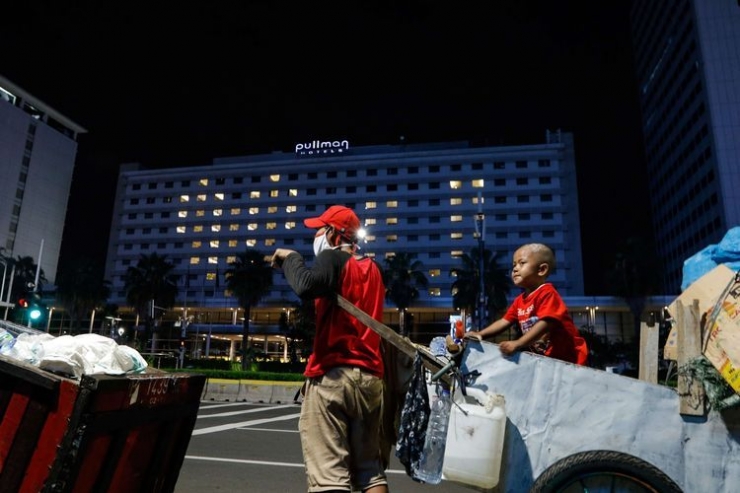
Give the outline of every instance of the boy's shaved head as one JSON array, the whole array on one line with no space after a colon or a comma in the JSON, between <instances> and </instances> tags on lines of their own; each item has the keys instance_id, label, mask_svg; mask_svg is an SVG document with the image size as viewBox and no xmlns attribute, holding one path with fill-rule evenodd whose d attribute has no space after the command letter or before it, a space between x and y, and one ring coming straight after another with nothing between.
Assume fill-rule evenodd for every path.
<instances>
[{"instance_id":1,"label":"boy's shaved head","mask_svg":"<svg viewBox=\"0 0 740 493\"><path fill-rule=\"evenodd\" d=\"M540 243L529 243L521 246L519 249L526 249L536 256L539 261L540 262L548 264L550 273L554 271L556 267L556 263L554 251L547 245Z\"/></svg>"}]
</instances>

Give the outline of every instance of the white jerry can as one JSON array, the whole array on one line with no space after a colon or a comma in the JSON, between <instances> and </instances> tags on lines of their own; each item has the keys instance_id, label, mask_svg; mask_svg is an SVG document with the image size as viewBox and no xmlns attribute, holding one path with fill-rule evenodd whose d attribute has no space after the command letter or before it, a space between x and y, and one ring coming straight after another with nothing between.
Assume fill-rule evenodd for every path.
<instances>
[{"instance_id":1,"label":"white jerry can","mask_svg":"<svg viewBox=\"0 0 740 493\"><path fill-rule=\"evenodd\" d=\"M505 400L503 395L484 392L479 389L467 388L465 397L459 390L455 394L450 416L443 467L443 479L454 481L486 489L495 487L499 481L506 425Z\"/></svg>"}]
</instances>

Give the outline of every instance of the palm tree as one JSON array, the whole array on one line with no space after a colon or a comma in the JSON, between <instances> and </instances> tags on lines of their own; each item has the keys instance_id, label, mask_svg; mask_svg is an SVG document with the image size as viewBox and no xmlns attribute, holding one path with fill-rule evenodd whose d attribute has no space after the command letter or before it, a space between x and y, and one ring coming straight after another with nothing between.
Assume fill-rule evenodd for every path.
<instances>
[{"instance_id":1,"label":"palm tree","mask_svg":"<svg viewBox=\"0 0 740 493\"><path fill-rule=\"evenodd\" d=\"M156 306L166 308L173 307L178 294L177 282L180 276L172 273L175 266L167 260L166 254L161 256L156 253L148 255L141 255L136 267L129 267L124 277L124 287L128 304L135 308L140 317L145 317L145 327L144 348L146 348L152 335L153 319L150 312L147 308L152 302ZM153 340L151 350L155 349Z\"/></svg>"},{"instance_id":2,"label":"palm tree","mask_svg":"<svg viewBox=\"0 0 740 493\"><path fill-rule=\"evenodd\" d=\"M421 261L415 259L415 254L402 252L385 259L386 267L383 272L383 276L386 289L386 298L394 303L400 312L399 319L400 335L405 336L409 335L406 327L407 309L419 296L419 287L424 288L428 287L428 281L423 271L423 265Z\"/></svg>"},{"instance_id":3,"label":"palm tree","mask_svg":"<svg viewBox=\"0 0 740 493\"><path fill-rule=\"evenodd\" d=\"M249 350L249 333L251 308L259 302L270 290L273 284L273 271L263 254L254 249L247 249L246 251L238 254L233 262L229 263L229 269L226 270L225 275L228 290L232 292L237 298L239 306L244 309L245 314L243 323L242 344L242 370L248 369Z\"/></svg>"},{"instance_id":4,"label":"palm tree","mask_svg":"<svg viewBox=\"0 0 740 493\"><path fill-rule=\"evenodd\" d=\"M628 238L618 247L613 266L606 274L607 284L614 295L623 298L629 307L633 316L635 340L639 340L640 326L640 319L646 303L646 298L654 293L655 288L658 284L659 274L655 266L659 264L655 258L654 249L641 238Z\"/></svg>"},{"instance_id":5,"label":"palm tree","mask_svg":"<svg viewBox=\"0 0 740 493\"><path fill-rule=\"evenodd\" d=\"M95 264L89 259L80 257L60 267L56 280L57 289L56 299L64 308L71 320L71 327L79 329L81 321L86 313L90 313L93 309L103 306L110 295L110 282L103 279L103 273L101 267Z\"/></svg>"},{"instance_id":6,"label":"palm tree","mask_svg":"<svg viewBox=\"0 0 740 493\"><path fill-rule=\"evenodd\" d=\"M478 320L481 328L496 317L498 312L507 306L507 297L510 292L512 283L507 269L498 265L499 255L493 253L487 249L483 249L483 280L486 303L487 318ZM453 268L450 273L457 278L452 284L453 306L457 309L463 310L467 313L474 313L478 302L480 291L480 252L479 248L473 248L470 254L464 254L460 257L462 268Z\"/></svg>"}]
</instances>

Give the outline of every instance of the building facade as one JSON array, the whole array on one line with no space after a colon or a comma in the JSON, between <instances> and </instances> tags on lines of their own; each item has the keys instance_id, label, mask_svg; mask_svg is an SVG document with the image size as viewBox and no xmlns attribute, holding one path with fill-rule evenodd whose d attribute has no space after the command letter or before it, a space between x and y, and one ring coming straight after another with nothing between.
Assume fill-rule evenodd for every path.
<instances>
[{"instance_id":1,"label":"building facade","mask_svg":"<svg viewBox=\"0 0 740 493\"><path fill-rule=\"evenodd\" d=\"M184 304L229 305L223 275L236 253L252 248L269 255L278 247L294 248L310 259L314 234L303 226L303 218L321 214L329 205L344 204L356 210L366 232L360 252L373 256L380 263L397 252L411 252L423 265L430 285L417 304L430 307L451 307L451 268L462 266L458 257L478 247L475 216L483 214L485 226L484 247L500 254L501 267L508 268L513 251L522 243L545 242L555 250L559 264L553 280L565 295L583 295L583 286L578 205L572 135L556 133L546 143L512 147L471 147L464 143L410 146L338 147L306 152L300 143L295 153L276 153L268 155L218 159L211 165L176 169L144 170L135 165L123 165L119 176L105 276L112 284L114 303L124 304L123 278L128 267L134 265L142 254L166 254L189 287L182 292ZM277 275L268 303L296 299L282 277Z\"/></svg>"},{"instance_id":2,"label":"building facade","mask_svg":"<svg viewBox=\"0 0 740 493\"><path fill-rule=\"evenodd\" d=\"M77 149L77 136L86 130L0 75L0 175L4 177L0 183L0 245L4 250L3 254L8 257L32 257L40 265L49 283L55 282L68 201Z\"/></svg>"},{"instance_id":3,"label":"building facade","mask_svg":"<svg viewBox=\"0 0 740 493\"><path fill-rule=\"evenodd\" d=\"M663 293L678 293L681 287L683 262L697 252L720 241L729 228L740 225L740 70L740 4L734 0L636 0L631 11L636 76L640 101L657 251L665 263Z\"/></svg>"}]
</instances>

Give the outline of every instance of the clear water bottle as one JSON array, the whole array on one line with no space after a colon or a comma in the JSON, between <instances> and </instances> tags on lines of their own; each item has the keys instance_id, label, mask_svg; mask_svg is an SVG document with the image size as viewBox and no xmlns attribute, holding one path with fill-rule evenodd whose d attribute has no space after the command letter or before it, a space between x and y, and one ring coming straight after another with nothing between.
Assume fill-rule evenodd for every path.
<instances>
[{"instance_id":1,"label":"clear water bottle","mask_svg":"<svg viewBox=\"0 0 740 493\"><path fill-rule=\"evenodd\" d=\"M0 354L4 354L8 352L12 347L15 341L15 339L13 335L4 329L0 327Z\"/></svg>"},{"instance_id":2,"label":"clear water bottle","mask_svg":"<svg viewBox=\"0 0 740 493\"><path fill-rule=\"evenodd\" d=\"M443 389L440 395L435 395L432 399L431 411L423 450L418 469L414 471L416 479L429 484L439 484L441 481L450 412L452 403L449 390Z\"/></svg>"},{"instance_id":3,"label":"clear water bottle","mask_svg":"<svg viewBox=\"0 0 740 493\"><path fill-rule=\"evenodd\" d=\"M431 341L429 347L432 354L437 357L442 357L447 355L447 350L445 337L434 337Z\"/></svg>"}]
</instances>

